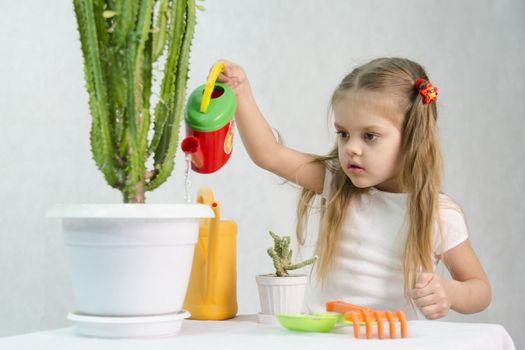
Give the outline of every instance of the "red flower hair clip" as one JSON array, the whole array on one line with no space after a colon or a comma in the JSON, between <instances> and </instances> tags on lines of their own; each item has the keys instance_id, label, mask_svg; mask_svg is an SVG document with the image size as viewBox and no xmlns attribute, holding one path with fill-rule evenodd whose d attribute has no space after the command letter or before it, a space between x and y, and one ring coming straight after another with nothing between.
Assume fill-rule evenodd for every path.
<instances>
[{"instance_id":1,"label":"red flower hair clip","mask_svg":"<svg viewBox=\"0 0 525 350\"><path fill-rule=\"evenodd\" d=\"M423 104L428 104L437 100L438 90L436 86L434 86L427 81L423 79L417 79L415 83L415 86L419 93L424 99L423 100Z\"/></svg>"}]
</instances>

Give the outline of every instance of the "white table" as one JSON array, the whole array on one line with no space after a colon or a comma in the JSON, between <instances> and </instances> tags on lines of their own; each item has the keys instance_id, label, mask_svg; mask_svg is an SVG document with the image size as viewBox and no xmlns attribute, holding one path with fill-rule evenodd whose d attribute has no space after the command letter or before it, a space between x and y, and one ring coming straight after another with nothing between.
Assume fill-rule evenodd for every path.
<instances>
[{"instance_id":1,"label":"white table","mask_svg":"<svg viewBox=\"0 0 525 350\"><path fill-rule=\"evenodd\" d=\"M280 349L296 349L300 350L317 349L331 350L356 349L422 349L426 350L437 349L441 350L445 349L478 350L484 349L497 350L508 350L515 349L511 337L500 324L457 323L434 321L408 321L408 338L384 339L354 339L352 327L338 327L331 333L305 333L289 331L277 325L257 324L255 315L242 315L227 321L198 321L184 320L180 334L172 337L141 339L120 339L116 340L89 338L76 335L74 327L64 328L54 330L0 338L0 350L38 350L42 349L57 350L113 350L124 349L129 350L224 349L233 350L240 349L244 350L261 349L267 350Z\"/></svg>"}]
</instances>

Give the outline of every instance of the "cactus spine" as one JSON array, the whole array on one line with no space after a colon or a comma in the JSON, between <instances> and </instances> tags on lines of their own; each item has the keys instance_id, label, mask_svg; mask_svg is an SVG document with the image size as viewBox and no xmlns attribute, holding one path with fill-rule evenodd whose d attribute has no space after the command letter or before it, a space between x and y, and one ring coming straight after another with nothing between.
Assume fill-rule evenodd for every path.
<instances>
[{"instance_id":1,"label":"cactus spine","mask_svg":"<svg viewBox=\"0 0 525 350\"><path fill-rule=\"evenodd\" d=\"M308 265L312 264L316 261L318 257L316 256L312 258L296 264L291 265L292 257L292 251L289 247L290 241L290 236L283 236L282 238L278 235L270 231L270 234L274 241L274 246L267 249L268 255L272 258L274 266L276 270L275 276L282 277L288 276L288 271L298 269Z\"/></svg>"},{"instance_id":2,"label":"cactus spine","mask_svg":"<svg viewBox=\"0 0 525 350\"><path fill-rule=\"evenodd\" d=\"M84 72L92 122L90 136L92 154L96 164L103 174L108 184L122 192L124 202L145 203L145 191L151 191L165 182L173 170L180 124L182 117L188 71L190 48L195 25L195 0L73 0L84 61ZM152 94L152 66L161 56L167 46L167 53L163 71L159 100L154 109L152 137L148 140L151 127L150 99ZM147 170L146 163L152 159L153 166Z\"/></svg>"}]
</instances>

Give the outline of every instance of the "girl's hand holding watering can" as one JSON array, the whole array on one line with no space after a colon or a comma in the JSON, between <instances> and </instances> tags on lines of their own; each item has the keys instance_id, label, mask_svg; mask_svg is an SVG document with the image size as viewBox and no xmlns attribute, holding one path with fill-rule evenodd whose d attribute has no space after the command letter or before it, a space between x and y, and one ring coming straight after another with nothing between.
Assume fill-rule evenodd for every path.
<instances>
[{"instance_id":1,"label":"girl's hand holding watering can","mask_svg":"<svg viewBox=\"0 0 525 350\"><path fill-rule=\"evenodd\" d=\"M244 69L240 66L232 62L225 60L220 60L224 65L224 71L219 75L217 80L222 83L224 83L231 87L235 95L238 99L242 97L250 88Z\"/></svg>"}]
</instances>

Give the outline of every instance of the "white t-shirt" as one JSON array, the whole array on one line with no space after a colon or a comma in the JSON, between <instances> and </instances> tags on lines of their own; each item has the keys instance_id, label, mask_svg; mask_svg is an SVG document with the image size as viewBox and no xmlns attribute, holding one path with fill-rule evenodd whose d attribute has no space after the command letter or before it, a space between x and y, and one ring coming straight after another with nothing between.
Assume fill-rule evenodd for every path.
<instances>
[{"instance_id":1,"label":"white t-shirt","mask_svg":"<svg viewBox=\"0 0 525 350\"><path fill-rule=\"evenodd\" d=\"M337 246L334 264L325 287L321 287L313 272L310 279L306 295L306 308L309 313L321 313L325 311L326 301L341 300L357 305L366 306L374 309L395 311L400 310L404 311L407 319L418 319L417 311L405 300L403 285L403 254L407 231L405 221L407 194L384 192L372 187L368 194L364 194L349 206L342 227L341 238ZM438 232L436 223L433 238L434 254L439 254L456 246L468 238L468 233L464 217L459 210L451 207L450 209L440 209L443 231L443 242ZM322 197L329 199L330 195L331 172L327 170ZM434 259L436 266L438 261Z\"/></svg>"}]
</instances>

